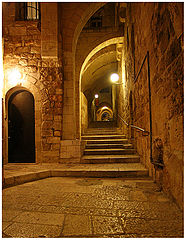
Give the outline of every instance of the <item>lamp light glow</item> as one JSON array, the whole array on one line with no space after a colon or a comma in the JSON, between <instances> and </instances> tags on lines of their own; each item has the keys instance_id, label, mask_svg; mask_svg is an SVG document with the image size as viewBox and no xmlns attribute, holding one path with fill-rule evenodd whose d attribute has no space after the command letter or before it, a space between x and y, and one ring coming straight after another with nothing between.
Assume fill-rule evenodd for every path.
<instances>
[{"instance_id":1,"label":"lamp light glow","mask_svg":"<svg viewBox=\"0 0 186 240\"><path fill-rule=\"evenodd\" d=\"M97 99L99 97L98 94L95 94L95 98Z\"/></svg>"},{"instance_id":2,"label":"lamp light glow","mask_svg":"<svg viewBox=\"0 0 186 240\"><path fill-rule=\"evenodd\" d=\"M9 71L8 76L8 80L11 85L15 85L22 84L23 80L24 80L19 70L17 69L13 69Z\"/></svg>"},{"instance_id":3,"label":"lamp light glow","mask_svg":"<svg viewBox=\"0 0 186 240\"><path fill-rule=\"evenodd\" d=\"M119 79L119 75L117 73L113 73L110 78L113 83L117 83Z\"/></svg>"},{"instance_id":4,"label":"lamp light glow","mask_svg":"<svg viewBox=\"0 0 186 240\"><path fill-rule=\"evenodd\" d=\"M107 106L103 106L102 109L102 110L109 109Z\"/></svg>"}]
</instances>

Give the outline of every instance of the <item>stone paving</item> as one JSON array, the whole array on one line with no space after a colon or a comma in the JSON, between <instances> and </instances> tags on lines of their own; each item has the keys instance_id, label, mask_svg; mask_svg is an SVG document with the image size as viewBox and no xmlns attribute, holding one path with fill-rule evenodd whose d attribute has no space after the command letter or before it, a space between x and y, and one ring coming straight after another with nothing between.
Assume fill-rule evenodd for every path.
<instances>
[{"instance_id":1,"label":"stone paving","mask_svg":"<svg viewBox=\"0 0 186 240\"><path fill-rule=\"evenodd\" d=\"M40 238L44 237L51 238L63 238L67 237L76 238L84 237L105 238L156 238L160 237L179 238L183 238L183 214L172 200L166 197L164 193L159 191L158 187L150 180L109 179L97 178L50 177L45 179L26 183L12 187L3 190L3 207L2 216L3 224L2 229L4 238Z\"/></svg>"}]
</instances>

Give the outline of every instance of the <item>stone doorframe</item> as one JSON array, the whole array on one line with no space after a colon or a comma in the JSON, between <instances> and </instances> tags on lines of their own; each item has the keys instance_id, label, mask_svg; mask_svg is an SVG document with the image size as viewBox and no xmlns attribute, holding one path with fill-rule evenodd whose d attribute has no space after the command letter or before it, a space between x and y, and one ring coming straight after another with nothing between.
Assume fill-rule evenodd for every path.
<instances>
[{"instance_id":1,"label":"stone doorframe","mask_svg":"<svg viewBox=\"0 0 186 240\"><path fill-rule=\"evenodd\" d=\"M24 87L20 86L17 86L10 89L6 92L5 97L4 110L5 108L4 115L2 121L4 121L4 140L3 144L4 154L4 164L7 164L8 162L8 102L11 96L16 92L20 90L24 90L29 92L33 95L34 99L35 120L35 163L37 163L41 162L41 103L40 94L38 93L38 89L33 85L31 86L30 84L29 88Z\"/></svg>"}]
</instances>

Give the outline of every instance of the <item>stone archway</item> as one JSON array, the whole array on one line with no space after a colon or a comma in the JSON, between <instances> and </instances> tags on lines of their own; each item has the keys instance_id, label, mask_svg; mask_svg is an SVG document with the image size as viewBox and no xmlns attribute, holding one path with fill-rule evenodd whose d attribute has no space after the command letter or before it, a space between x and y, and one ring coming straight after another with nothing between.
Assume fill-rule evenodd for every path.
<instances>
[{"instance_id":1,"label":"stone archway","mask_svg":"<svg viewBox=\"0 0 186 240\"><path fill-rule=\"evenodd\" d=\"M34 98L32 94L28 91L23 89L14 92L9 98L8 103L8 163L35 163L35 109Z\"/></svg>"},{"instance_id":2,"label":"stone archway","mask_svg":"<svg viewBox=\"0 0 186 240\"><path fill-rule=\"evenodd\" d=\"M96 113L97 119L97 121L111 121L113 118L113 112L111 108L107 106L103 106L99 108Z\"/></svg>"},{"instance_id":3,"label":"stone archway","mask_svg":"<svg viewBox=\"0 0 186 240\"><path fill-rule=\"evenodd\" d=\"M80 74L81 66L80 67L76 65L76 57L78 40L81 32L83 28L91 16L100 8L107 3L61 3L61 32L63 40L62 43L62 52L64 80L63 85L64 92L63 103L63 115L62 130L63 134L62 136L61 145L62 149L65 149L64 153L65 154L61 153L61 158L70 159L77 158L77 151L81 152L80 148L81 142L81 126L80 103L81 99L80 86ZM117 34L113 33L105 38L105 37L92 46L91 47L83 58L80 64L81 65L87 56L94 48L101 43L114 37L122 36ZM67 147L69 149L75 149L70 153L66 151Z\"/></svg>"},{"instance_id":4,"label":"stone archway","mask_svg":"<svg viewBox=\"0 0 186 240\"><path fill-rule=\"evenodd\" d=\"M82 94L82 88L81 90L82 82L82 75L86 76L91 75L87 70L89 67L89 69L94 65L100 65L95 62L102 63L104 68L104 70L99 67L99 70L97 71L97 75L99 74L98 72L103 71L105 72L104 76L108 75L107 76L112 72L111 70L115 69L116 71L117 65L118 65L116 56L117 56L116 50L114 50L114 47L118 44L123 42L123 37L116 37L105 41L99 44L96 48L92 49L86 57L82 65L79 73L79 77L75 80L77 81L78 80L80 95ZM76 112L79 113L79 117L80 121L81 121L81 105L82 103L81 100L79 104L80 106L80 110ZM80 123L79 121L80 128L81 130L81 122ZM115 61L111 60L115 58ZM108 62L109 60L110 58L110 63ZM98 78L98 82L100 82L99 80ZM105 87L107 87L106 84ZM100 116L99 119L101 119ZM104 63L105 60L105 65Z\"/></svg>"},{"instance_id":5,"label":"stone archway","mask_svg":"<svg viewBox=\"0 0 186 240\"><path fill-rule=\"evenodd\" d=\"M63 102L64 100L63 115L63 135L62 139L65 141L68 140L79 139L77 132L77 121L79 124L79 120L76 113L78 108L79 100L79 92L75 89L78 89L77 84L75 80L75 56L77 41L80 33L83 27L91 16L101 7L106 3L71 3L65 2L67 3L62 3L61 13L62 19L61 18L62 26L62 30L63 39L62 43L63 55L64 67L63 65L64 75L64 97ZM78 99L76 97L78 94Z\"/></svg>"},{"instance_id":6,"label":"stone archway","mask_svg":"<svg viewBox=\"0 0 186 240\"><path fill-rule=\"evenodd\" d=\"M3 158L4 164L7 164L8 162L8 109L9 111L8 105L9 101L13 95L14 95L19 92L23 92L23 91L27 92L31 95L33 96L33 100L35 104L34 115L34 119L35 139L34 138L35 145L35 161L33 162L37 163L41 162L41 113L40 109L41 109L40 103L41 105L40 96L38 93L38 91L35 86L32 86L32 84L26 84L30 87L29 88L27 87L17 86L12 88L8 90L5 96L5 104L4 123L5 129L4 136L4 140L5 138L3 149L5 150L4 159Z\"/></svg>"}]
</instances>

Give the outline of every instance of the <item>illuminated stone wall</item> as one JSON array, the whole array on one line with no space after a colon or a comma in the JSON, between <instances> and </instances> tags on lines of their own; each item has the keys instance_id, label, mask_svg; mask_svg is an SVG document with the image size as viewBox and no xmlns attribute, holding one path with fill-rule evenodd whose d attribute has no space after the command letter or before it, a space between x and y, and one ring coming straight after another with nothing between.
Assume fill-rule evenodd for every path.
<instances>
[{"instance_id":1,"label":"illuminated stone wall","mask_svg":"<svg viewBox=\"0 0 186 240\"><path fill-rule=\"evenodd\" d=\"M88 127L88 103L87 99L83 93L81 93L81 133L83 134L85 129Z\"/></svg>"},{"instance_id":2,"label":"illuminated stone wall","mask_svg":"<svg viewBox=\"0 0 186 240\"><path fill-rule=\"evenodd\" d=\"M155 158L156 141L162 142L164 169L156 171L156 178L153 165L150 162L150 142L148 136L144 137L140 132L134 131L135 141L137 149L141 160L150 171L150 175L163 187L163 189L173 197L182 208L183 206L183 153L184 149L183 138L183 3L133 3L128 5L127 14L127 21L125 24L125 32L127 28L128 30L126 37L127 45L123 48L128 47L127 52L124 58L131 56L135 61L135 65L131 60L132 68L127 65L125 74L129 77L130 84L127 88L127 93L120 95L121 102L128 102L130 91L132 92L133 106L132 108L134 125L141 127L149 131L150 130L149 121L149 104L148 89L147 66L147 61L146 61L137 81L134 83L134 74L133 69L135 68L135 74L137 75L147 51L149 51L150 59L151 92L152 96L152 126L153 148L153 157ZM121 104L120 111L127 112L128 120L130 117L130 106L126 104ZM134 30L134 36L132 36L132 25Z\"/></svg>"},{"instance_id":3,"label":"illuminated stone wall","mask_svg":"<svg viewBox=\"0 0 186 240\"><path fill-rule=\"evenodd\" d=\"M57 48L52 52L49 47L50 45L49 38L45 42L46 36L40 33L46 30L47 25L41 26L40 22L36 20L32 21L15 21L15 3L4 3L3 8L3 29L4 51L4 70L5 76L4 95L13 88L15 91L19 89L20 85L13 84L8 81L8 72L14 69L18 69L24 77L24 80L21 86L29 91L34 95L35 105L35 121L36 135L35 139L36 147L36 162L56 162L59 160L60 142L62 134L62 107L63 101L62 78L62 65L56 54ZM57 18L54 19L52 27L57 26ZM46 15L42 15L45 20ZM55 11L50 13L54 15ZM54 35L58 33L53 31ZM46 13L48 5L45 9ZM7 13L11 11L11 15ZM51 32L49 28L47 32ZM48 53L47 55L46 49L48 49ZM6 163L8 160L6 156ZM47 16L49 19L49 14Z\"/></svg>"}]
</instances>

